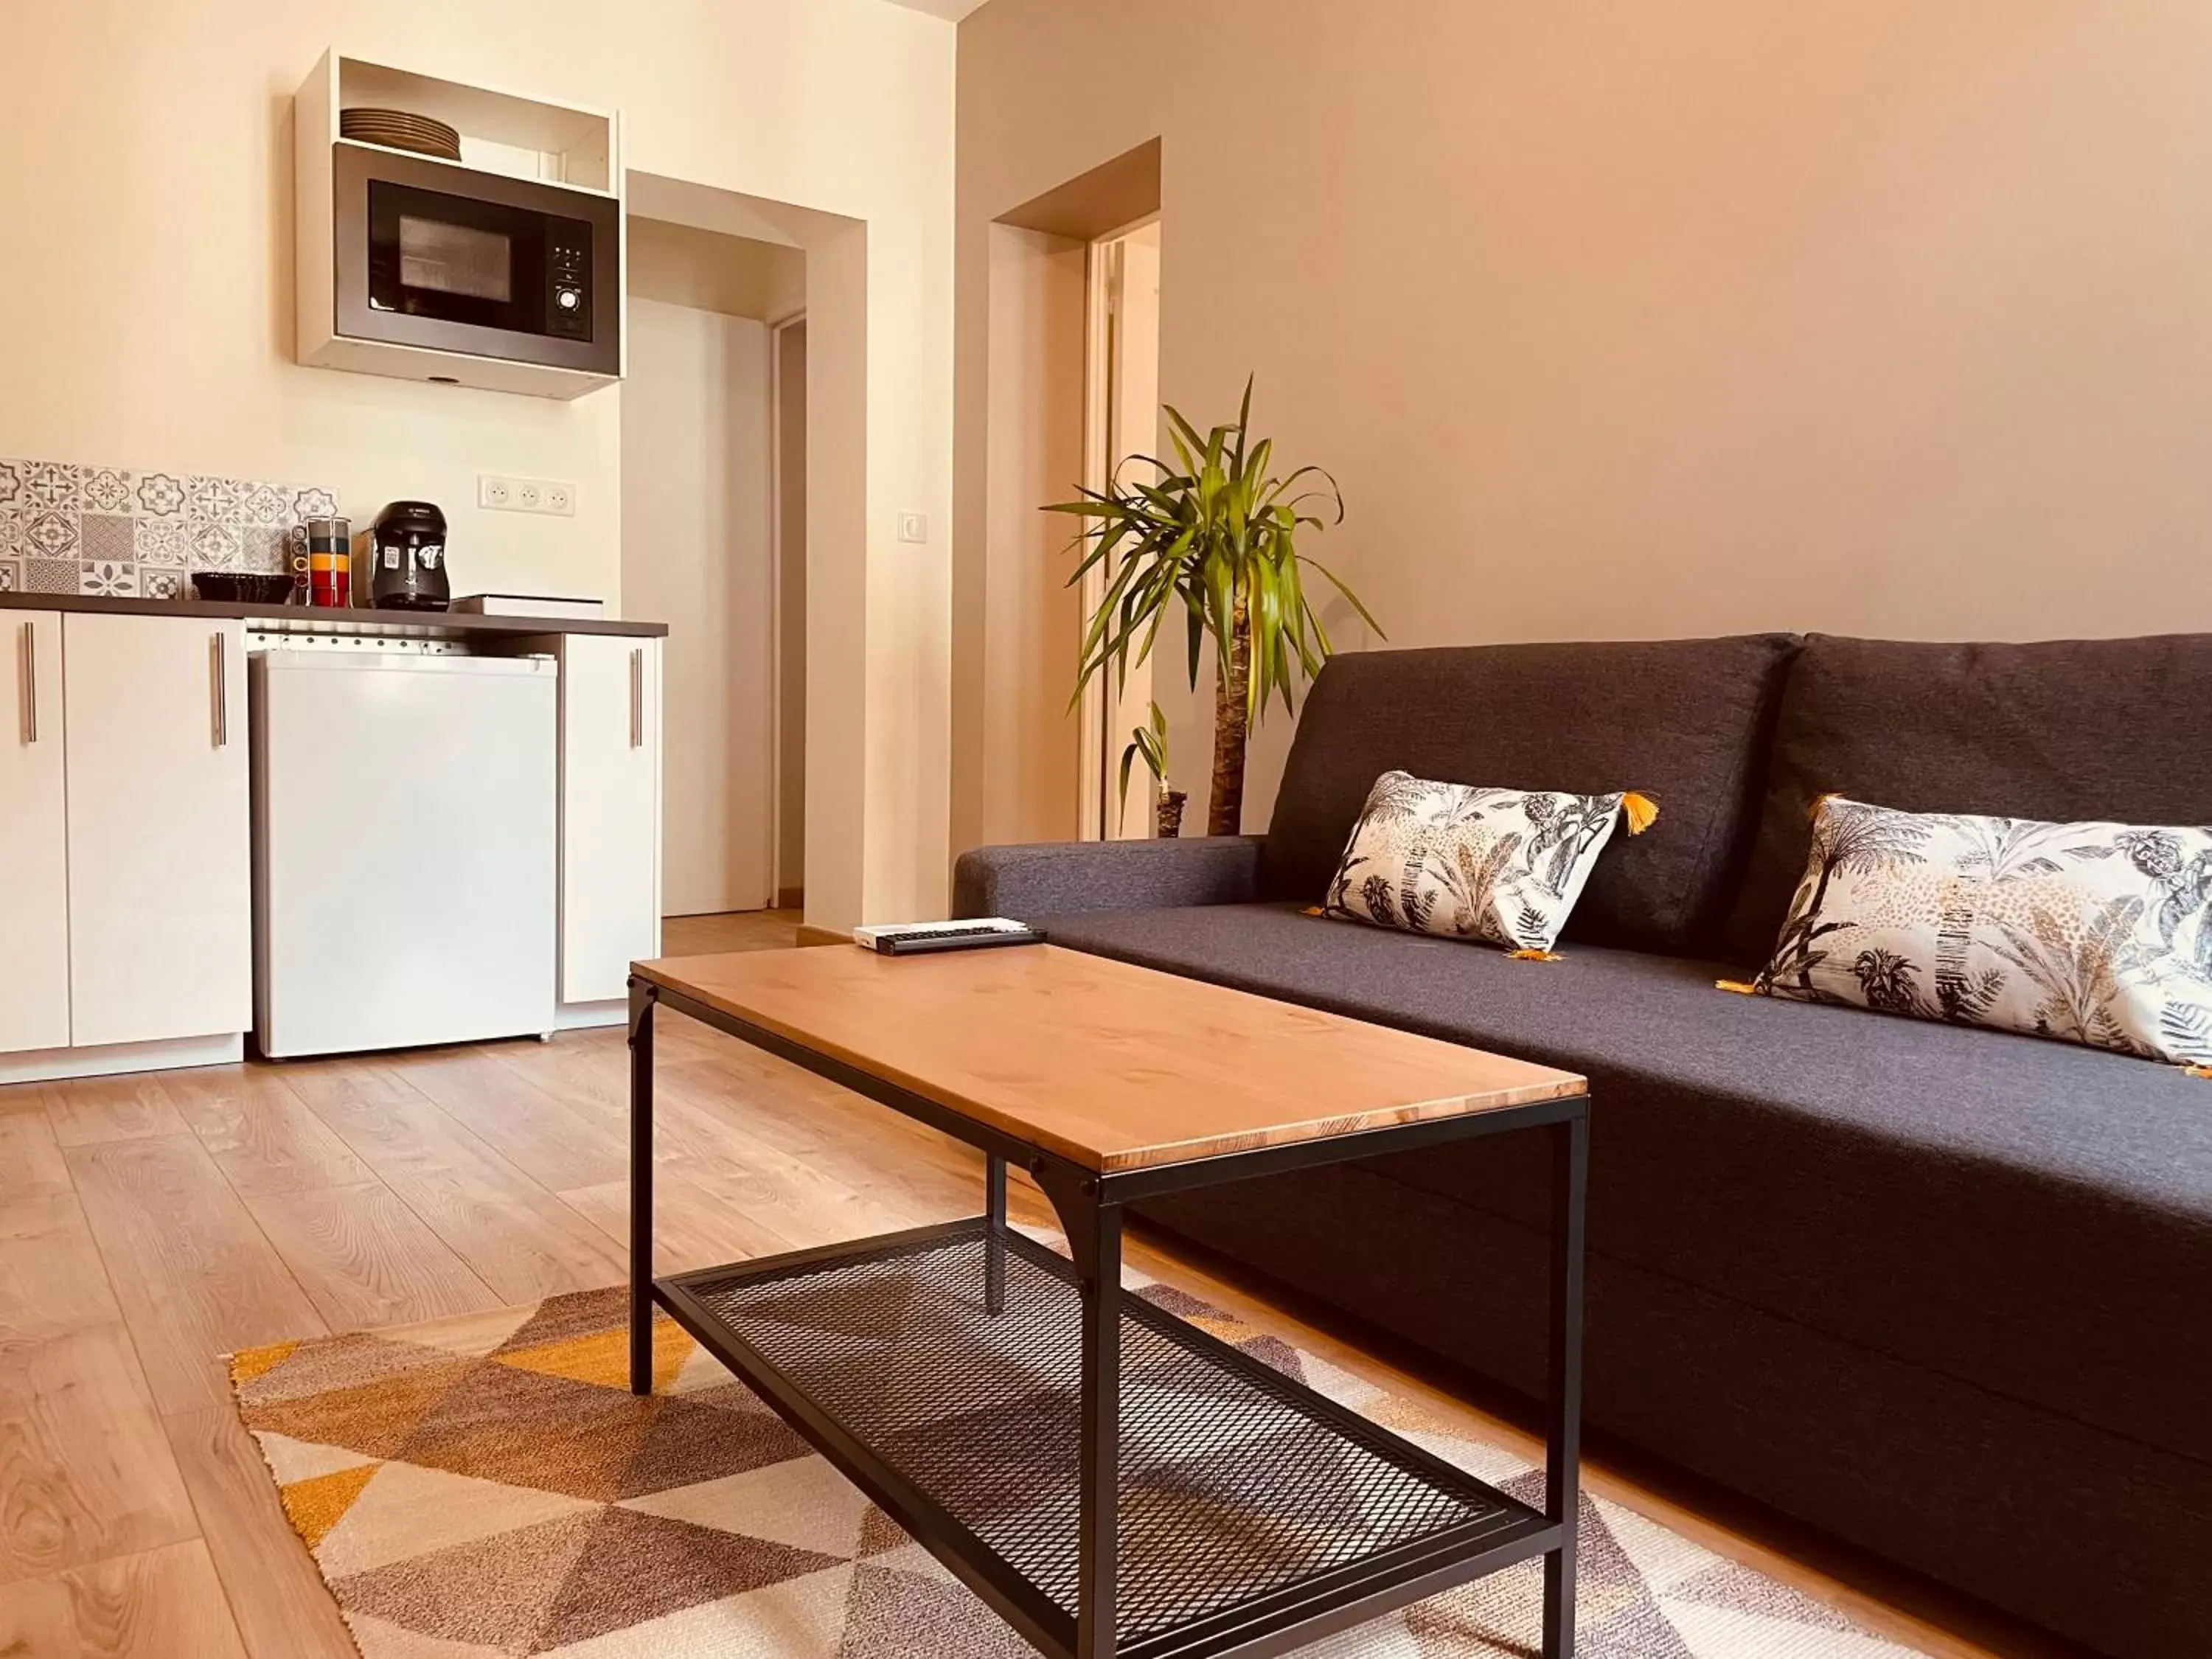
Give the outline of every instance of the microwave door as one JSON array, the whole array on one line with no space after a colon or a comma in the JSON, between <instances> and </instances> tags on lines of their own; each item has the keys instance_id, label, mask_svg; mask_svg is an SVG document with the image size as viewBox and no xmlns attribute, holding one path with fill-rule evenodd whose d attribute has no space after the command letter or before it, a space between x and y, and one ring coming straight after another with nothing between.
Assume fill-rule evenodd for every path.
<instances>
[{"instance_id":1,"label":"microwave door","mask_svg":"<svg viewBox=\"0 0 2212 1659\"><path fill-rule=\"evenodd\" d=\"M369 184L368 303L379 311L532 335L545 333L545 216L378 179Z\"/></svg>"}]
</instances>

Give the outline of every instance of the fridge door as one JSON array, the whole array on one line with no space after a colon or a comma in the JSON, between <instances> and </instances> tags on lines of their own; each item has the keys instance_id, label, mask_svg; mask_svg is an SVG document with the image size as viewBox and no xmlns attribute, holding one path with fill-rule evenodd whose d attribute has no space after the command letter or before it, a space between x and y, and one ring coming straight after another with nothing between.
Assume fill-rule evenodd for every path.
<instances>
[{"instance_id":1,"label":"fridge door","mask_svg":"<svg viewBox=\"0 0 2212 1659\"><path fill-rule=\"evenodd\" d=\"M362 652L271 650L252 659L256 896L256 1030L263 1054L281 1057L452 1042L551 1030L556 989L556 670L549 659L381 655Z\"/></svg>"}]
</instances>

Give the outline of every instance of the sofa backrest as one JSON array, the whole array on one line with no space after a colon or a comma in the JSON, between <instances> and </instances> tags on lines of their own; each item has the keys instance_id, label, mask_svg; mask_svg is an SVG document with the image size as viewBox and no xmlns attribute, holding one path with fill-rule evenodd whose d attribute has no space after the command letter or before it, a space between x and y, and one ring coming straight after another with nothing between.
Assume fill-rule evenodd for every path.
<instances>
[{"instance_id":1,"label":"sofa backrest","mask_svg":"<svg viewBox=\"0 0 2212 1659\"><path fill-rule=\"evenodd\" d=\"M1394 768L1423 777L1465 784L1591 793L1638 790L1658 802L1660 819L1641 837L1615 836L1571 915L1567 939L1683 954L1705 950L1730 896L1748 837L1783 670L1796 645L1794 635L1767 635L1682 641L1523 645L1356 653L1334 657L1316 680L1304 705L1261 859L1264 896L1316 902L1322 896L1373 782Z\"/></svg>"},{"instance_id":2,"label":"sofa backrest","mask_svg":"<svg viewBox=\"0 0 2212 1659\"><path fill-rule=\"evenodd\" d=\"M2047 820L2212 825L2212 635L2012 645L1898 642L1809 635L1795 658L1783 690L1765 803L1743 883L1723 935L1729 957L1747 965L1762 962L1771 951L1809 852L1811 807L1831 791L1905 811L1971 812Z\"/></svg>"}]
</instances>

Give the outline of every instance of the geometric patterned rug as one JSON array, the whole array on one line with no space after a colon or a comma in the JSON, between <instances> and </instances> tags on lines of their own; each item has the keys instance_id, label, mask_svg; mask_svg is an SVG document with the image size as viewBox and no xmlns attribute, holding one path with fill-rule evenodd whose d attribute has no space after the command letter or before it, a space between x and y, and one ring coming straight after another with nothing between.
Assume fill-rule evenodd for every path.
<instances>
[{"instance_id":1,"label":"geometric patterned rug","mask_svg":"<svg viewBox=\"0 0 2212 1659\"><path fill-rule=\"evenodd\" d=\"M1030 1647L672 1322L658 1328L655 1396L638 1401L627 1391L626 1292L617 1288L434 1323L276 1346L233 1356L236 1406L365 1659L1025 1659ZM1578 1651L1587 1659L1905 1659L1911 1650L1865 1633L1831 1609L1608 1502L1584 1496L1580 1520ZM1540 1569L1532 1562L1314 1644L1309 1659L1525 1659L1535 1650ZM1455 1432L1434 1414L1133 1273L1139 1292L1523 1502L1541 1504L1542 1474L1517 1455Z\"/></svg>"}]
</instances>

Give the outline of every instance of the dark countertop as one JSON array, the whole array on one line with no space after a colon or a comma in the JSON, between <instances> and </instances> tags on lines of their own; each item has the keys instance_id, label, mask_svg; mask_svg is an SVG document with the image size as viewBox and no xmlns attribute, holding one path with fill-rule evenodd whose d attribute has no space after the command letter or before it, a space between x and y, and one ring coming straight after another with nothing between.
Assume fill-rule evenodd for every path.
<instances>
[{"instance_id":1,"label":"dark countertop","mask_svg":"<svg viewBox=\"0 0 2212 1659\"><path fill-rule=\"evenodd\" d=\"M23 610L99 614L254 620L295 624L309 629L352 633L401 634L412 637L449 638L490 635L610 635L643 637L665 637L670 631L667 623L595 618L546 618L366 609L319 609L296 605L106 597L0 592L0 611Z\"/></svg>"}]
</instances>

